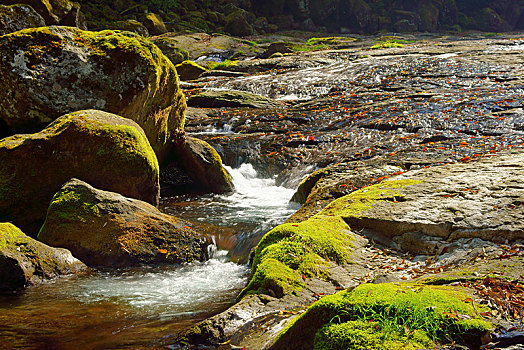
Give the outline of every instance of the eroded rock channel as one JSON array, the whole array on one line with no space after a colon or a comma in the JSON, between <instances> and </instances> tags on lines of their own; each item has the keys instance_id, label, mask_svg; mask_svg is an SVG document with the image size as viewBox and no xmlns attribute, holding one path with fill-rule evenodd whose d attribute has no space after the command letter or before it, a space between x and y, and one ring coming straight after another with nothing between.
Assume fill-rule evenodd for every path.
<instances>
[{"instance_id":1,"label":"eroded rock channel","mask_svg":"<svg viewBox=\"0 0 524 350\"><path fill-rule=\"evenodd\" d=\"M0 221L15 223L27 236L11 224L0 225L0 262L17 270L15 287L35 286L0 296L0 335L17 347L62 346L192 349L328 349L364 348L391 349L495 347L522 317L524 238L524 90L523 85L524 39L521 35L467 36L420 35L403 37L404 47L370 49L376 39L362 36L337 49L282 54L245 60L179 84L173 65L156 46L133 34L108 31L93 34L75 29L53 27L0 36L0 48L4 48L0 70L17 82L3 92L0 153ZM32 93L41 87L44 98L30 98L14 93L19 85ZM36 47L32 41L40 37L50 41L48 51ZM62 69L63 57L78 63L72 71ZM12 281L8 269L1 267L0 282ZM59 69L55 84L42 73ZM73 272L78 274L58 280L52 278ZM51 248L35 240L71 250ZM76 109L97 107L106 112ZM61 90L58 81L69 84Z\"/></svg>"}]
</instances>

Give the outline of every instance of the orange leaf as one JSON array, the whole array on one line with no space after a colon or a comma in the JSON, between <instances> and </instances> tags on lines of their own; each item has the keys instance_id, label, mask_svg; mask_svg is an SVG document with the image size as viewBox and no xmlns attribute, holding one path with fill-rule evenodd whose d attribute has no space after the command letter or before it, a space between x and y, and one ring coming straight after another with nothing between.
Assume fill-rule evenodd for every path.
<instances>
[{"instance_id":1,"label":"orange leaf","mask_svg":"<svg viewBox=\"0 0 524 350\"><path fill-rule=\"evenodd\" d=\"M165 249L158 249L158 252L163 254L167 254L169 252Z\"/></svg>"}]
</instances>

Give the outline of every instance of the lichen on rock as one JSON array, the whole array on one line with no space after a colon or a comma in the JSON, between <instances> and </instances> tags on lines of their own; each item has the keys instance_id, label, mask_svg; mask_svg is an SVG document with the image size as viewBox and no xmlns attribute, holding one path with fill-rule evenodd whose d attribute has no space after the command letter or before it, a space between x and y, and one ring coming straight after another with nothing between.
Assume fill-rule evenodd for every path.
<instances>
[{"instance_id":1,"label":"lichen on rock","mask_svg":"<svg viewBox=\"0 0 524 350\"><path fill-rule=\"evenodd\" d=\"M183 129L184 121L185 99L178 85L178 80L174 66L155 45L145 38L134 33L109 30L98 32L83 31L73 27L44 27L19 31L0 37L0 79L11 82L0 92L0 117L12 133L38 131L48 123L64 114L79 110L93 108L117 114L135 121L143 128L159 159L163 158L171 146L171 137Z\"/></svg>"},{"instance_id":2,"label":"lichen on rock","mask_svg":"<svg viewBox=\"0 0 524 350\"><path fill-rule=\"evenodd\" d=\"M31 6L23 4L16 4L10 6L0 5L0 35L6 34L27 28L45 26L45 21Z\"/></svg>"}]
</instances>

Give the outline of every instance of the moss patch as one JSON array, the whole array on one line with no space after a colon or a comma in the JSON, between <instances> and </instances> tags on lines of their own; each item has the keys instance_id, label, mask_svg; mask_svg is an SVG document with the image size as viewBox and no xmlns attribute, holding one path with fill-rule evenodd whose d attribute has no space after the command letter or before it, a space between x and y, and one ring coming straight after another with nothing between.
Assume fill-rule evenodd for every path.
<instances>
[{"instance_id":1,"label":"moss patch","mask_svg":"<svg viewBox=\"0 0 524 350\"><path fill-rule=\"evenodd\" d=\"M253 276L250 282L240 295L240 298L251 291L263 292L271 290L275 295L280 296L299 290L303 284L303 278L308 277L324 277L328 275L326 268L331 261L340 264L344 264L350 261L353 246L351 232L342 219L335 217L327 217L317 216L298 224L284 224L277 227L266 234L256 248L253 263L252 272ZM270 288L278 285L278 291Z\"/></svg>"},{"instance_id":2,"label":"moss patch","mask_svg":"<svg viewBox=\"0 0 524 350\"><path fill-rule=\"evenodd\" d=\"M15 241L22 239L28 240L28 237L19 229L11 223L0 223L0 250L7 248L7 246L11 244Z\"/></svg>"},{"instance_id":3,"label":"moss patch","mask_svg":"<svg viewBox=\"0 0 524 350\"><path fill-rule=\"evenodd\" d=\"M415 185L422 182L419 180L388 180L375 185L363 188L348 195L340 198L332 202L323 210L318 215L324 215L348 217L362 217L362 215L366 210L371 209L376 202L385 200L392 201L397 201L402 199L400 189L407 186Z\"/></svg>"},{"instance_id":4,"label":"moss patch","mask_svg":"<svg viewBox=\"0 0 524 350\"><path fill-rule=\"evenodd\" d=\"M431 347L436 342L445 341L449 338L475 345L482 334L492 328L492 324L481 319L477 312L487 311L487 308L477 305L475 310L470 296L462 289L444 286L433 286L402 283L363 284L351 291L347 290L324 298L315 303L302 315L290 323L279 335L276 342L276 349L312 348L319 349L359 349L359 345L367 349L410 349ZM300 344L290 346L296 339L300 339Z\"/></svg>"}]
</instances>

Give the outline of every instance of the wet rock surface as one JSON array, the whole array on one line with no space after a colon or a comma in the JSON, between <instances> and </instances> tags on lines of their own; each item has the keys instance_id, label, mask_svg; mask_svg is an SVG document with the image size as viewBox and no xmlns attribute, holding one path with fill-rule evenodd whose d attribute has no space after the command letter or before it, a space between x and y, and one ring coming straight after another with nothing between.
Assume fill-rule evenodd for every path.
<instances>
[{"instance_id":1,"label":"wet rock surface","mask_svg":"<svg viewBox=\"0 0 524 350\"><path fill-rule=\"evenodd\" d=\"M53 246L67 248L78 258L91 266L121 267L143 264L179 264L195 260L200 261L207 259L208 240L190 228L187 222L162 213L148 203L125 197L116 193L98 190L83 181L71 179L53 197L43 226L38 235L38 239Z\"/></svg>"},{"instance_id":2,"label":"wet rock surface","mask_svg":"<svg viewBox=\"0 0 524 350\"><path fill-rule=\"evenodd\" d=\"M0 223L0 290L13 290L36 284L64 275L83 272L87 271L87 266L72 256L68 250L60 248L53 248L27 236L15 226L9 223Z\"/></svg>"},{"instance_id":3,"label":"wet rock surface","mask_svg":"<svg viewBox=\"0 0 524 350\"><path fill-rule=\"evenodd\" d=\"M281 183L299 187L293 199L304 204L287 222L301 225L309 218L341 215L354 234L368 238L368 243L358 248L360 263L334 266L327 279L316 293L331 293L327 285L345 288L367 282L379 283L412 281L443 284L482 277L488 274L518 278L522 275L522 207L523 121L522 59L524 39L520 35L490 37L409 36L404 48L370 49L375 40L358 40L343 50L299 54L240 62L232 70L252 73L243 77L207 77L189 87L185 94L192 96L211 88L241 90L280 100L286 107L259 110L245 107L203 108L188 115L186 131L194 133L214 146L228 165L249 161L260 171L275 174ZM287 313L284 302L274 316L268 316L252 305L272 292L247 297L230 310L207 321L188 333L189 339L197 333L206 335L191 344L198 344L204 338L215 347L224 349L231 345L255 349L268 348L278 332L300 308ZM292 178L300 172L312 174L299 185ZM233 331L224 323L231 319L239 320ZM300 295L284 293L281 301ZM260 316L241 317L242 311ZM387 188L390 181L401 185Z\"/></svg>"}]
</instances>

